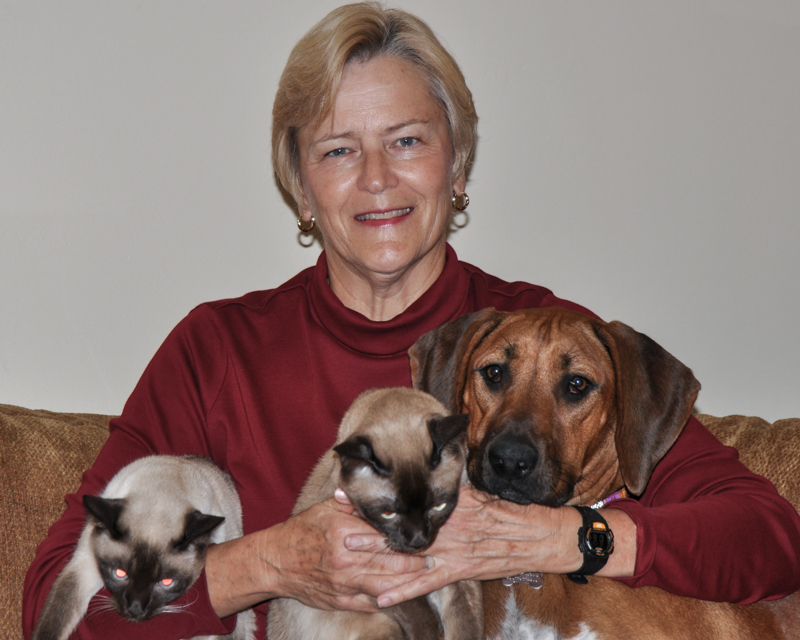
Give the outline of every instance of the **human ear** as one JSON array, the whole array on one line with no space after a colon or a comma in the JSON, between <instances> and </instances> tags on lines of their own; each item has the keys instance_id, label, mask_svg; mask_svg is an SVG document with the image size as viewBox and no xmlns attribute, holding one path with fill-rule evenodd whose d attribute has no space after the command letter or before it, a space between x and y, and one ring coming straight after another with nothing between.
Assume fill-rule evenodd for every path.
<instances>
[{"instance_id":1,"label":"human ear","mask_svg":"<svg viewBox=\"0 0 800 640\"><path fill-rule=\"evenodd\" d=\"M460 194L464 192L466 187L466 178L464 173L462 173L454 179L453 184L453 190L456 194Z\"/></svg>"}]
</instances>

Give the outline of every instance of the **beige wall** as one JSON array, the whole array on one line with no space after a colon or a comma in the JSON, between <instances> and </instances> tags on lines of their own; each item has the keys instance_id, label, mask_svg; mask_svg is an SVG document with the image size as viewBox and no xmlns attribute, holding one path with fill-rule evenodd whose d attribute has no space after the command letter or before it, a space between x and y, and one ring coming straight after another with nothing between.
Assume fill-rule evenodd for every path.
<instances>
[{"instance_id":1,"label":"beige wall","mask_svg":"<svg viewBox=\"0 0 800 640\"><path fill-rule=\"evenodd\" d=\"M470 185L470 223L451 239L460 256L499 276L541 283L611 319L621 319L655 338L693 368L704 387L697 406L704 412L757 414L771 419L800 415L800 250L800 4L796 0L628 1L410 0L401 5L425 18L455 53L473 90L481 119L478 154ZM269 114L277 78L294 41L337 2L322 0L97 2L0 0L0 402L60 410L118 412L154 350L177 321L198 302L275 286L315 260L319 249L298 247L292 213L279 196L269 166Z\"/></svg>"}]
</instances>

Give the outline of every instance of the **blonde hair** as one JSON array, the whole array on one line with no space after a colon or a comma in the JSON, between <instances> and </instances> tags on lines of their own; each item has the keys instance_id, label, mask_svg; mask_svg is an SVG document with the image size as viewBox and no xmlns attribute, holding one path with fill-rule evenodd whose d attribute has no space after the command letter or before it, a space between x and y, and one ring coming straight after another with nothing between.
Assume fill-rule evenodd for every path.
<instances>
[{"instance_id":1,"label":"blonde hair","mask_svg":"<svg viewBox=\"0 0 800 640\"><path fill-rule=\"evenodd\" d=\"M380 56L394 57L406 61L421 71L430 84L433 97L441 104L447 120L453 152L452 174L454 178L466 173L473 156L477 135L477 116L471 94L456 62L441 44L427 24L415 16L401 10L385 8L376 2L361 2L340 7L331 12L311 29L292 50L280 80L273 108L272 152L274 169L282 185L299 204L303 191L299 170L298 131L306 126L314 126L331 115L344 68L351 61L365 62Z\"/></svg>"}]
</instances>

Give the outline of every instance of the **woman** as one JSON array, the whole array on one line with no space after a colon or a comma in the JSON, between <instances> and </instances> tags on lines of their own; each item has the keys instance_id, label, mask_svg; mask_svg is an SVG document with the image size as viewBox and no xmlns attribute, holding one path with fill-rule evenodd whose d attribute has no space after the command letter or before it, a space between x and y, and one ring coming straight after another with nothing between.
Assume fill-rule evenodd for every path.
<instances>
[{"instance_id":1,"label":"woman","mask_svg":"<svg viewBox=\"0 0 800 640\"><path fill-rule=\"evenodd\" d=\"M311 467L333 441L340 418L353 399L368 387L411 384L406 351L422 333L462 314L490 306L506 310L559 305L589 313L535 285L503 282L459 261L445 239L454 203L463 206L467 167L474 147L477 118L460 70L423 22L405 13L360 3L330 13L296 45L284 72L274 106L273 153L277 175L298 204L300 229L318 228L326 246L316 265L276 289L202 305L178 325L152 360L119 419L113 421L109 440L34 561L26 581L24 625L29 636L54 578L66 562L84 523L81 495L98 492L121 466L150 453L190 453L209 456L232 475L242 498L247 536L209 549L205 572L184 600L185 610L133 626L109 614L89 616L78 629L78 637L173 638L226 633L234 625L236 612L280 596L297 598L315 607L369 610L417 595L462 578L490 579L528 571L571 572L583 563L574 538L581 521L575 509L493 503L466 489L453 516L429 551L435 568L426 570L423 558L373 552L382 545L346 503L332 500L290 518L291 507ZM638 501L624 500L603 511L616 537L616 550L601 574L622 577L633 586L652 584L685 595L742 602L783 595L800 587L800 564L794 549L800 548L800 520L769 483L751 474L692 418L675 446L658 466L658 478ZM718 542L740 537L759 541L736 556ZM702 552L705 572L698 575L684 558ZM258 605L261 638L267 605Z\"/></svg>"}]
</instances>

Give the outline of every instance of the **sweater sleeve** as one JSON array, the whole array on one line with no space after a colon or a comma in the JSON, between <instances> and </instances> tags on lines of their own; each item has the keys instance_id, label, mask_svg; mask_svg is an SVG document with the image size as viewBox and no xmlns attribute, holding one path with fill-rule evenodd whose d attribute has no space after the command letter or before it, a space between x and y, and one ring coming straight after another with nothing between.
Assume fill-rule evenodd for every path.
<instances>
[{"instance_id":1,"label":"sweater sleeve","mask_svg":"<svg viewBox=\"0 0 800 640\"><path fill-rule=\"evenodd\" d=\"M737 450L723 445L693 416L676 443L656 467L640 500L623 500L608 506L625 511L637 525L637 555L635 575L621 580L630 586L656 586L679 595L741 604L782 597L800 589L800 518L791 504L780 496L774 486L766 479L749 471L739 460Z\"/></svg>"},{"instance_id":2,"label":"sweater sleeve","mask_svg":"<svg viewBox=\"0 0 800 640\"><path fill-rule=\"evenodd\" d=\"M23 598L23 632L25 638L30 638L53 582L70 558L86 521L82 500L84 494L100 494L109 481L122 467L136 459L151 454L193 454L213 457L208 442L205 418L226 374L226 358L224 344L212 321L196 322L198 316L209 312L199 308L176 327L151 361L125 407L122 416L111 423L109 437L92 467L84 475L78 493L66 497L67 507L65 513L50 529L26 575ZM108 610L109 592L104 588L95 596L88 608L89 612L71 637L97 640L147 638L154 640L173 640L201 635L230 633L235 623L235 616L220 620L210 605L204 572L189 591L176 602L182 609L180 613L158 616L144 623L134 624Z\"/></svg>"}]
</instances>

